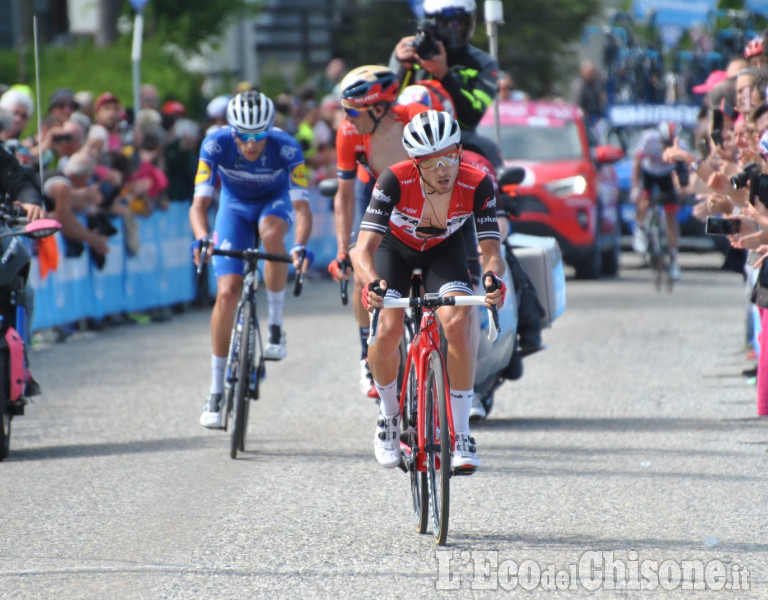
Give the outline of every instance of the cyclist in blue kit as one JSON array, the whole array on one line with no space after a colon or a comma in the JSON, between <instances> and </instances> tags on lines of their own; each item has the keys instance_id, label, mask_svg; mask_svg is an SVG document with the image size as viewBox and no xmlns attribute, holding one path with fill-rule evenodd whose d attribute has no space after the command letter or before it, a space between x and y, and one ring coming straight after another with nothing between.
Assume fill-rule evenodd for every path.
<instances>
[{"instance_id":1,"label":"cyclist in blue kit","mask_svg":"<svg viewBox=\"0 0 768 600\"><path fill-rule=\"evenodd\" d=\"M218 181L221 187L212 241L215 248L244 249L254 247L256 226L265 252L286 254L284 237L295 223L295 244L291 250L296 269L311 232L312 220L303 153L297 141L288 133L273 127L275 112L273 101L259 92L244 92L231 99L227 107L228 126L215 131L203 139L195 183L195 194L189 214L194 237L193 252L195 263L200 261L200 241L209 235L207 215ZM212 374L210 391L200 421L205 428L220 428L226 358L236 309L243 285L244 261L215 255L212 259L217 279L217 294L211 317L212 355ZM268 343L264 351L265 359L280 360L286 356L286 341L282 327L284 295L288 270L287 264L267 261L264 268L268 305Z\"/></svg>"}]
</instances>

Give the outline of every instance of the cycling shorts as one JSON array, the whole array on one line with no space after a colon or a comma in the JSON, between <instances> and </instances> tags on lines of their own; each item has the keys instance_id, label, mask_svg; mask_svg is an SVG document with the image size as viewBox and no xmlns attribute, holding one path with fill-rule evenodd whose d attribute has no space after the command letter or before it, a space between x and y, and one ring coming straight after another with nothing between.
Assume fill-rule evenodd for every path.
<instances>
[{"instance_id":1,"label":"cycling shorts","mask_svg":"<svg viewBox=\"0 0 768 600\"><path fill-rule=\"evenodd\" d=\"M379 276L387 282L387 297L407 297L410 293L410 282L413 270L417 268L421 269L426 292L445 294L449 292L462 292L469 295L474 293L468 267L467 259L464 249L464 238L460 232L456 232L439 244L425 251L416 250L403 243L388 232L384 236L374 256L374 265Z\"/></svg>"},{"instance_id":2,"label":"cycling shorts","mask_svg":"<svg viewBox=\"0 0 768 600\"><path fill-rule=\"evenodd\" d=\"M354 186L355 210L354 219L351 232L350 241L350 245L353 247L360 229L360 225L370 202L376 179L372 177L365 183L356 176Z\"/></svg>"},{"instance_id":3,"label":"cycling shorts","mask_svg":"<svg viewBox=\"0 0 768 600\"><path fill-rule=\"evenodd\" d=\"M650 174L642 170L642 188L648 195L653 194L658 190L658 203L665 206L674 205L678 205L678 199L673 180L672 173L659 176Z\"/></svg>"},{"instance_id":4,"label":"cycling shorts","mask_svg":"<svg viewBox=\"0 0 768 600\"><path fill-rule=\"evenodd\" d=\"M256 245L258 226L261 220L269 215L283 219L290 229L294 223L295 213L287 190L253 201L244 201L234 197L222 188L214 227L213 240L216 248L224 247L239 250L252 248ZM245 261L228 257L214 256L212 261L217 278L229 274L244 274Z\"/></svg>"}]
</instances>

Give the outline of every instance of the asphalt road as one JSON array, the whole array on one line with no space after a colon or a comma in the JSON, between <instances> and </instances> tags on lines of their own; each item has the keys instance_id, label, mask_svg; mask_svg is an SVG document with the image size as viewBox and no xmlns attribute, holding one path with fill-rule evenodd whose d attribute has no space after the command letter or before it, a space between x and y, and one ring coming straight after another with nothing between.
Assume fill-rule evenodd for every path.
<instances>
[{"instance_id":1,"label":"asphalt road","mask_svg":"<svg viewBox=\"0 0 768 600\"><path fill-rule=\"evenodd\" d=\"M474 477L453 479L448 547L437 550L431 535L416 534L406 475L378 467L371 452L377 406L357 391L357 337L350 311L339 304L337 287L327 281L308 281L303 297L287 302L288 359L270 365L261 399L252 408L247 452L235 462L228 457L228 436L199 427L198 419L209 380L208 311L193 310L164 323L119 327L79 336L32 353L33 371L46 392L14 424L10 458L0 465L0 598L91 599L219 598L650 597L768 597L766 503L768 422L755 418L755 390L740 373L750 366L744 349L745 293L739 275L718 271L719 255L683 255L683 277L673 294L657 293L634 257L625 255L620 279L591 282L567 280L567 311L544 336L550 348L527 359L522 380L503 384L489 420L473 429L484 466Z\"/></svg>"}]
</instances>

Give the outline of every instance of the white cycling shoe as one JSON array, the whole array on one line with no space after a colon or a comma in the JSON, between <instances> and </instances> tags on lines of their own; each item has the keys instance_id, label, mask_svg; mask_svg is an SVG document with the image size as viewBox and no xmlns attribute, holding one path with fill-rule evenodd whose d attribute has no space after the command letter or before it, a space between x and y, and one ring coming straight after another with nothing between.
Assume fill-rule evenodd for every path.
<instances>
[{"instance_id":1,"label":"white cycling shoe","mask_svg":"<svg viewBox=\"0 0 768 600\"><path fill-rule=\"evenodd\" d=\"M264 351L264 358L271 360L282 360L287 356L286 341L286 334L282 330L280 325L269 325L269 339Z\"/></svg>"},{"instance_id":2,"label":"white cycling shoe","mask_svg":"<svg viewBox=\"0 0 768 600\"><path fill-rule=\"evenodd\" d=\"M455 447L451 464L454 471L461 471L465 473L472 472L480 466L480 460L478 456L474 438L466 434L456 434Z\"/></svg>"},{"instance_id":3,"label":"white cycling shoe","mask_svg":"<svg viewBox=\"0 0 768 600\"><path fill-rule=\"evenodd\" d=\"M222 427L222 418L221 409L223 402L222 394L210 394L207 399L200 420L200 424L204 427L214 429L218 429Z\"/></svg>"},{"instance_id":4,"label":"white cycling shoe","mask_svg":"<svg viewBox=\"0 0 768 600\"><path fill-rule=\"evenodd\" d=\"M379 414L376 431L374 439L374 453L377 460L381 465L387 468L394 468L400 463L400 414L390 417Z\"/></svg>"}]
</instances>

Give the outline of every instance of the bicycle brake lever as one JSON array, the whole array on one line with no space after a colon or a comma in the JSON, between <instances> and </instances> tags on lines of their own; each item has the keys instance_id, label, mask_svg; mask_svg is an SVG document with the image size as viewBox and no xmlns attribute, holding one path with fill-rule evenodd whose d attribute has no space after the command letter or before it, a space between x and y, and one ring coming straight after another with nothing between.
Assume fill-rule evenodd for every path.
<instances>
[{"instance_id":1,"label":"bicycle brake lever","mask_svg":"<svg viewBox=\"0 0 768 600\"><path fill-rule=\"evenodd\" d=\"M488 308L489 318L489 330L488 337L489 341L494 342L497 338L500 331L500 327L498 317L498 311L497 306L493 305Z\"/></svg>"},{"instance_id":2,"label":"bicycle brake lever","mask_svg":"<svg viewBox=\"0 0 768 600\"><path fill-rule=\"evenodd\" d=\"M196 269L196 287L198 290L201 286L205 276L207 264L207 252L210 241L204 238L200 239L200 253L199 262Z\"/></svg>"},{"instance_id":3,"label":"bicycle brake lever","mask_svg":"<svg viewBox=\"0 0 768 600\"><path fill-rule=\"evenodd\" d=\"M340 285L341 301L343 305L348 305L348 279L343 279L345 280L341 280Z\"/></svg>"},{"instance_id":4,"label":"bicycle brake lever","mask_svg":"<svg viewBox=\"0 0 768 600\"><path fill-rule=\"evenodd\" d=\"M306 255L306 249L301 249L299 252L299 269L297 269L295 282L294 286L293 295L297 297L301 293L304 281L304 262Z\"/></svg>"},{"instance_id":5,"label":"bicycle brake lever","mask_svg":"<svg viewBox=\"0 0 768 600\"><path fill-rule=\"evenodd\" d=\"M375 308L371 314L371 317L369 333L367 344L369 348L370 347L376 344L377 338L377 332L380 310L379 308Z\"/></svg>"}]
</instances>

